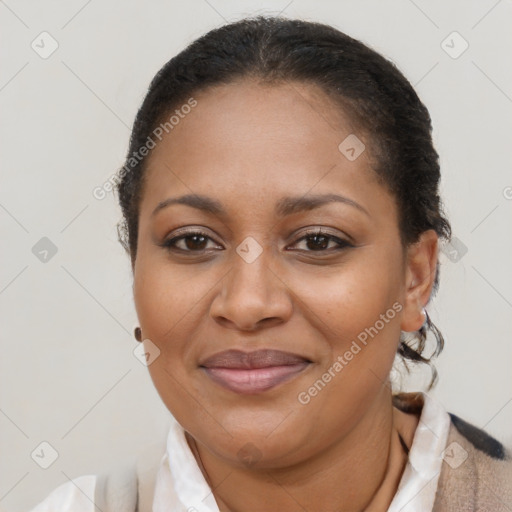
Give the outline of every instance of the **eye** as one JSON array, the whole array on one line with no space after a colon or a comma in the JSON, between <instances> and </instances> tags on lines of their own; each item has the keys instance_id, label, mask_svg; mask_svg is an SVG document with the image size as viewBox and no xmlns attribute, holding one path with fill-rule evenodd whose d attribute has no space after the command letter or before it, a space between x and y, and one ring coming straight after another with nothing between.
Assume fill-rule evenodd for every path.
<instances>
[{"instance_id":1,"label":"eye","mask_svg":"<svg viewBox=\"0 0 512 512\"><path fill-rule=\"evenodd\" d=\"M309 230L303 237L298 239L295 243L296 244L302 241L306 241L305 244L307 248L305 252L331 252L331 249L335 251L344 249L348 247L355 247L352 243L335 236L321 229ZM333 248L328 246L333 242L338 245Z\"/></svg>"},{"instance_id":2,"label":"eye","mask_svg":"<svg viewBox=\"0 0 512 512\"><path fill-rule=\"evenodd\" d=\"M209 241L214 241L205 232L198 230L181 232L183 233L178 236L176 236L165 241L161 246L171 250L185 252L194 252L199 253L209 249L207 246ZM177 244L181 243L181 247Z\"/></svg>"},{"instance_id":3,"label":"eye","mask_svg":"<svg viewBox=\"0 0 512 512\"><path fill-rule=\"evenodd\" d=\"M190 253L201 253L213 248L208 246L208 242L215 242L206 232L199 230L182 231L178 236L175 236L163 242L161 246L166 248L171 251ZM309 231L295 242L294 246L305 240L306 249L299 249L305 252L328 252L341 250L350 247L354 247L353 244L329 233L321 229L317 229ZM216 244L213 249L217 250L220 246ZM337 244L333 247L329 247L332 243Z\"/></svg>"}]
</instances>

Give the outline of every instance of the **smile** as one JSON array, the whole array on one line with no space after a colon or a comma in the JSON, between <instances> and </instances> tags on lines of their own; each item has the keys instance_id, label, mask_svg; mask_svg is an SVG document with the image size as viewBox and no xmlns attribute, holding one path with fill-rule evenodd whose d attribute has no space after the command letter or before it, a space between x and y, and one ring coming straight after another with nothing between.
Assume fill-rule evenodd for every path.
<instances>
[{"instance_id":1,"label":"smile","mask_svg":"<svg viewBox=\"0 0 512 512\"><path fill-rule=\"evenodd\" d=\"M271 389L297 376L312 363L303 357L293 354L272 350L260 350L248 353L236 350L231 350L212 356L199 366L214 382L234 392L242 394L257 394Z\"/></svg>"}]
</instances>

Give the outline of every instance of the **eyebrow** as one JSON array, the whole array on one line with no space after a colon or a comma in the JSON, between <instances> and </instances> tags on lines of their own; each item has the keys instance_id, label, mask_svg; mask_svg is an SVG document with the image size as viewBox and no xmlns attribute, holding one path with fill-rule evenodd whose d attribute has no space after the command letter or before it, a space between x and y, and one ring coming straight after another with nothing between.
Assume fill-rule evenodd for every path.
<instances>
[{"instance_id":1,"label":"eyebrow","mask_svg":"<svg viewBox=\"0 0 512 512\"><path fill-rule=\"evenodd\" d=\"M304 196L290 197L283 197L276 203L275 212L277 216L282 217L304 211L308 211L333 202L338 202L346 204L355 208L370 216L369 212L361 205L353 200L344 196L330 193L331 194L320 194ZM227 213L220 202L207 196L195 194L188 194L178 197L168 198L160 202L152 212L151 217L155 216L158 212L167 207L174 204L183 204L217 216L226 216Z\"/></svg>"}]
</instances>

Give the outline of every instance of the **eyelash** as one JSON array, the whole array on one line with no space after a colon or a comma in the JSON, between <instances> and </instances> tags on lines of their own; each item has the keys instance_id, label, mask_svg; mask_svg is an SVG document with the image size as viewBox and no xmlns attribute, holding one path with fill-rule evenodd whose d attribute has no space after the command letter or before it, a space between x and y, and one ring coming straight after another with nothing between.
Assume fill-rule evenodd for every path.
<instances>
[{"instance_id":1,"label":"eyelash","mask_svg":"<svg viewBox=\"0 0 512 512\"><path fill-rule=\"evenodd\" d=\"M305 250L305 252L314 253L328 253L332 251L339 251L348 248L354 247L354 245L347 241L333 235L321 229L308 230L302 237L293 242L296 244L301 241L318 236L326 237L330 242L333 241L339 245L339 247L332 249L323 249L317 251L309 250ZM171 251L175 251L185 253L195 253L200 254L206 252L208 249L196 250L186 250L175 247L176 242L180 240L195 236L200 236L212 240L208 234L200 230L196 230L192 231L184 232L182 234L165 241L161 246Z\"/></svg>"}]
</instances>

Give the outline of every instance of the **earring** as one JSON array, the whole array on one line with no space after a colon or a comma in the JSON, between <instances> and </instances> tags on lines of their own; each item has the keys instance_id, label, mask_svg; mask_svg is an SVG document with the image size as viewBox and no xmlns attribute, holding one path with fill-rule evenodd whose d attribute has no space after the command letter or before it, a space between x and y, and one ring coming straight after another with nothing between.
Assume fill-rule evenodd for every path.
<instances>
[{"instance_id":1,"label":"earring","mask_svg":"<svg viewBox=\"0 0 512 512\"><path fill-rule=\"evenodd\" d=\"M428 316L425 308L422 308L422 312L424 317L424 321L423 322L422 327L426 325L427 323Z\"/></svg>"},{"instance_id":2,"label":"earring","mask_svg":"<svg viewBox=\"0 0 512 512\"><path fill-rule=\"evenodd\" d=\"M136 327L134 330L134 336L137 341L140 342L142 341L142 336L141 329L140 327Z\"/></svg>"}]
</instances>

